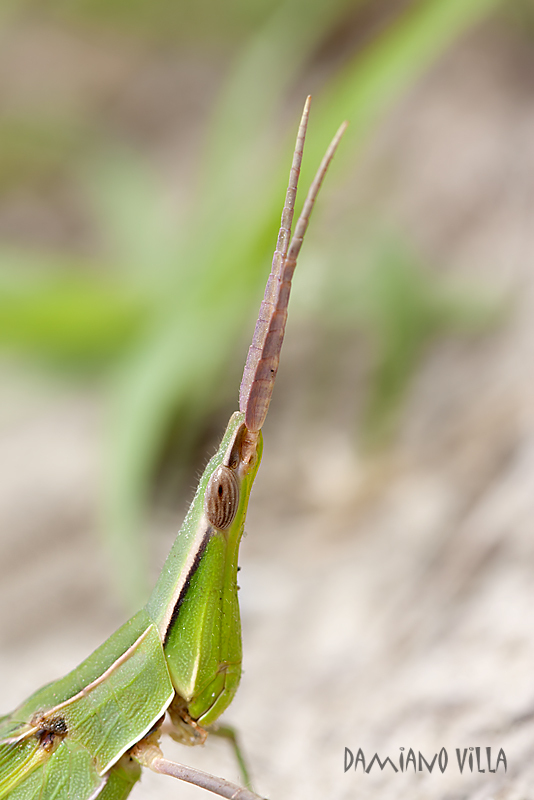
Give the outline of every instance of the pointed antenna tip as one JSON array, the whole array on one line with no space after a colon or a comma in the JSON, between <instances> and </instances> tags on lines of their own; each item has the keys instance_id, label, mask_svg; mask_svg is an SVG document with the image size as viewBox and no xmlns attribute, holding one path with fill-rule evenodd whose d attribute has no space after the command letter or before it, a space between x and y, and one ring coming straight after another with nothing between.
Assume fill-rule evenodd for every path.
<instances>
[{"instance_id":1,"label":"pointed antenna tip","mask_svg":"<svg viewBox=\"0 0 534 800\"><path fill-rule=\"evenodd\" d=\"M302 115L302 121L307 119L309 115L309 113L311 102L311 95L308 95L305 102Z\"/></svg>"},{"instance_id":2,"label":"pointed antenna tip","mask_svg":"<svg viewBox=\"0 0 534 800\"><path fill-rule=\"evenodd\" d=\"M340 139L347 129L349 125L349 121L345 120L340 126L336 134L336 139Z\"/></svg>"},{"instance_id":3,"label":"pointed antenna tip","mask_svg":"<svg viewBox=\"0 0 534 800\"><path fill-rule=\"evenodd\" d=\"M343 122L329 146L312 183L293 237L289 243L294 204L311 99L309 95L305 103L297 138L277 247L273 259L273 265L256 325L252 344L249 350L241 384L239 402L240 411L245 414L245 424L250 433L258 433L262 428L270 403L284 335L291 281L296 262L313 207L324 177L341 138L348 125L347 121Z\"/></svg>"}]
</instances>

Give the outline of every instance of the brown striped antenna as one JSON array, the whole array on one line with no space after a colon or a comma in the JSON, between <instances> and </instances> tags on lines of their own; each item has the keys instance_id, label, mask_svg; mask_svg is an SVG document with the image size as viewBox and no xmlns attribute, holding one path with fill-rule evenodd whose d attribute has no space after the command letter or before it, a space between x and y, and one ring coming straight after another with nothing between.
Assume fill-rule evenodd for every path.
<instances>
[{"instance_id":1,"label":"brown striped antenna","mask_svg":"<svg viewBox=\"0 0 534 800\"><path fill-rule=\"evenodd\" d=\"M282 218L271 269L247 359L240 388L240 411L245 413L245 425L251 433L259 432L266 418L277 373L286 324L291 283L297 260L315 201L327 170L348 123L343 122L329 146L312 183L296 226L294 235L289 244L296 195L308 120L311 97L307 97L299 127Z\"/></svg>"}]
</instances>

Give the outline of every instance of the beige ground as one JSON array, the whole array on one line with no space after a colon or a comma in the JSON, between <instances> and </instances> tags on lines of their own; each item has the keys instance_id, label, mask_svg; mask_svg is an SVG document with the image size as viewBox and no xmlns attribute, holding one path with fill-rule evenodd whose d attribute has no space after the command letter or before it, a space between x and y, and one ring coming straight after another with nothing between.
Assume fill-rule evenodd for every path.
<instances>
[{"instance_id":1,"label":"beige ground","mask_svg":"<svg viewBox=\"0 0 534 800\"><path fill-rule=\"evenodd\" d=\"M534 395L532 373L534 350L534 57L530 44L488 27L448 55L389 118L357 177L362 203L381 184L386 211L429 258L513 301L509 321L493 334L477 340L447 340L431 350L412 385L396 446L384 458L364 462L341 427L337 398L310 433L299 423L300 387L290 382L299 365L300 344L289 340L273 413L266 431L266 453L253 498L242 555L241 594L244 628L245 672L240 692L227 717L241 729L259 791L274 799L351 798L381 800L525 800L534 796ZM58 676L76 664L123 620L112 596L97 538L96 507L102 452L102 404L96 396L35 387L28 378L11 374L0 390L0 708L9 709L39 684ZM343 747L398 758L400 746L428 756L445 746L450 764L443 775L343 773ZM458 774L454 749L472 746L505 748L508 774ZM194 752L168 746L174 756L235 779L235 767L222 742ZM200 798L199 791L147 774L135 798ZM158 517L153 526L160 561L180 521Z\"/></svg>"}]
</instances>

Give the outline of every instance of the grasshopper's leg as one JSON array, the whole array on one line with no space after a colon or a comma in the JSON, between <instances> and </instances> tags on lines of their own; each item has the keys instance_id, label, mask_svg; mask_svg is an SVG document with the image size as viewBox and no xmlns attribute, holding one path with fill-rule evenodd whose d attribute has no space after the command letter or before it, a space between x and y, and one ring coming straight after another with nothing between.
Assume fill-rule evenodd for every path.
<instances>
[{"instance_id":1,"label":"grasshopper's leg","mask_svg":"<svg viewBox=\"0 0 534 800\"><path fill-rule=\"evenodd\" d=\"M160 731L169 735L176 741L182 744L191 745L204 744L208 733L228 740L234 752L244 783L248 790L253 791L248 768L240 746L237 733L233 727L216 723L205 729L192 719L188 713L185 704L179 697L175 698L168 710L169 722L165 722Z\"/></svg>"},{"instance_id":2,"label":"grasshopper's leg","mask_svg":"<svg viewBox=\"0 0 534 800\"><path fill-rule=\"evenodd\" d=\"M121 758L113 767L110 772L103 790L98 796L98 800L126 800L133 788L135 784L141 777L141 768L139 763L133 759L130 753L126 753Z\"/></svg>"},{"instance_id":3,"label":"grasshopper's leg","mask_svg":"<svg viewBox=\"0 0 534 800\"><path fill-rule=\"evenodd\" d=\"M164 724L161 732L168 733L175 741L189 746L193 746L205 743L208 733L209 732L195 721L188 713L186 703L178 696L176 696L167 711L170 725Z\"/></svg>"},{"instance_id":4,"label":"grasshopper's leg","mask_svg":"<svg viewBox=\"0 0 534 800\"><path fill-rule=\"evenodd\" d=\"M235 755L241 774L244 784L252 792L252 787L249 770L240 745L238 734L233 726L215 724L208 729L209 733L216 736L227 739L230 743Z\"/></svg>"},{"instance_id":5,"label":"grasshopper's leg","mask_svg":"<svg viewBox=\"0 0 534 800\"><path fill-rule=\"evenodd\" d=\"M131 752L132 757L142 766L146 767L157 773L167 775L198 786L228 800L263 800L258 796L248 789L240 787L222 778L217 777L194 768L179 764L164 758L159 746L149 739L145 739L136 745Z\"/></svg>"}]
</instances>

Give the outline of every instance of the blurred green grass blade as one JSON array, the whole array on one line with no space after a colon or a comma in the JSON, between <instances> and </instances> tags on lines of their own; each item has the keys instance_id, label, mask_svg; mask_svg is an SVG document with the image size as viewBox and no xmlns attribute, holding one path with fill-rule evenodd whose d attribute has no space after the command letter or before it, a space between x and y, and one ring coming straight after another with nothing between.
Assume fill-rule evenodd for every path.
<instances>
[{"instance_id":1,"label":"blurred green grass blade","mask_svg":"<svg viewBox=\"0 0 534 800\"><path fill-rule=\"evenodd\" d=\"M351 122L343 145L333 164L333 172L342 171L344 162L353 156L355 148L360 147L371 131L391 105L450 47L462 36L501 5L504 0L425 0L414 4L378 37L371 42L364 51L355 55L325 86L314 102L313 121L306 145L306 157L303 164L302 180L305 185L311 180L315 167L332 136L332 132L340 120L347 119Z\"/></svg>"},{"instance_id":2,"label":"blurred green grass blade","mask_svg":"<svg viewBox=\"0 0 534 800\"><path fill-rule=\"evenodd\" d=\"M122 285L72 268L72 263L46 269L46 260L38 259L40 268L28 269L28 257L0 250L0 345L3 349L17 352L51 362L58 366L80 369L95 368L109 363L138 336L146 315L146 307L140 297L127 293Z\"/></svg>"},{"instance_id":3,"label":"blurred green grass blade","mask_svg":"<svg viewBox=\"0 0 534 800\"><path fill-rule=\"evenodd\" d=\"M166 203L162 183L157 180L154 172L132 151L116 146L108 146L100 148L81 173L84 186L92 205L92 210L119 277L122 271L123 280L146 293L155 297L166 294L168 276L171 271L175 274L179 269L177 254L184 222L172 215L170 204Z\"/></svg>"},{"instance_id":4,"label":"blurred green grass blade","mask_svg":"<svg viewBox=\"0 0 534 800\"><path fill-rule=\"evenodd\" d=\"M235 179L245 165L258 157L257 142L262 141L262 162L272 140L276 141L278 137L272 135L273 126L279 117L281 105L302 69L333 28L342 20L347 10L363 6L370 0L304 0L285 0L250 40L236 58L220 94L212 121L211 132L206 148L205 177L212 189L213 176L218 176L221 186L238 194ZM243 157L243 147L252 146L251 158ZM297 102L296 114L301 110L305 97Z\"/></svg>"},{"instance_id":5,"label":"blurred green grass blade","mask_svg":"<svg viewBox=\"0 0 534 800\"><path fill-rule=\"evenodd\" d=\"M368 447L384 444L393 434L399 411L410 381L427 349L438 337L456 335L477 335L503 320L505 309L502 303L478 290L456 288L438 279L434 273L424 269L401 240L389 238L380 240L376 253L364 276L359 313L366 333L372 342L375 362L365 416L363 433Z\"/></svg>"}]
</instances>

